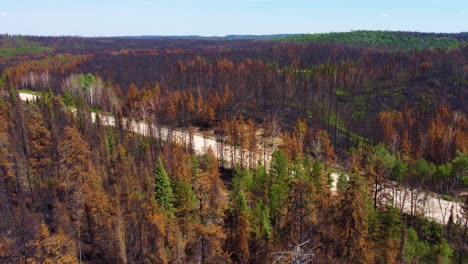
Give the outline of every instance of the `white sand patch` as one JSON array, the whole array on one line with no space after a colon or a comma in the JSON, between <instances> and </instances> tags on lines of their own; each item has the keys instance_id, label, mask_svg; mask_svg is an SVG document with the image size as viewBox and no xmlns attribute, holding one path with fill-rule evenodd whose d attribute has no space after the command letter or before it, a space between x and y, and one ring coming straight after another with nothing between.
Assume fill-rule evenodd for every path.
<instances>
[{"instance_id":1,"label":"white sand patch","mask_svg":"<svg viewBox=\"0 0 468 264\"><path fill-rule=\"evenodd\" d=\"M20 92L19 95L20 99L23 101L33 101L37 100L37 95L28 93L24 93Z\"/></svg>"},{"instance_id":2,"label":"white sand patch","mask_svg":"<svg viewBox=\"0 0 468 264\"><path fill-rule=\"evenodd\" d=\"M443 200L441 196L431 192L419 190L413 190L399 186L394 182L387 181L389 182L378 186L379 191L378 196L379 200L381 200L383 204L390 205L398 209L402 212L415 215L423 216L441 224L447 224L450 216L453 212L453 219L454 223L463 223L464 219L461 203L452 201ZM332 192L336 192L339 175L338 173L332 173L331 176L333 180L331 187ZM371 192L375 192L373 188Z\"/></svg>"}]
</instances>

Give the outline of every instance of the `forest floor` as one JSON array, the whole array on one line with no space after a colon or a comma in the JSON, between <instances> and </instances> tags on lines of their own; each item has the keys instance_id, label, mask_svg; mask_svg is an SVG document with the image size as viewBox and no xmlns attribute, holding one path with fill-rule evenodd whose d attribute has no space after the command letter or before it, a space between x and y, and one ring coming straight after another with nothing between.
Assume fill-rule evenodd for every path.
<instances>
[{"instance_id":1,"label":"forest floor","mask_svg":"<svg viewBox=\"0 0 468 264\"><path fill-rule=\"evenodd\" d=\"M236 164L240 157L250 157L250 165L245 163L245 166L255 165L259 161L268 168L275 144L266 144L266 142L272 142L278 139L265 139L259 140L257 151L252 155L248 150L241 149L239 146L233 147L227 144L221 144L215 136L213 131L204 131L203 133L196 130L190 131L179 129L172 129L168 127L162 126L151 125L143 121L130 120L123 118L122 122L125 129L138 134L178 143L187 146L191 146L195 154L200 155L206 154L210 147L220 162L220 166L226 168L232 168L232 164ZM378 186L378 195L383 203L394 206L402 212L413 215L420 215L441 224L447 224L451 213L455 223L464 219L462 206L461 202L444 200L442 196L431 192L418 189L412 189L401 186L394 182L386 181L385 183ZM108 126L116 126L116 120L111 116L101 114L99 117L103 125ZM24 92L19 92L20 100L27 101L33 101L37 99L38 95ZM333 180L331 188L335 193L339 174L335 172L330 174ZM96 121L97 113L91 112L92 122Z\"/></svg>"}]
</instances>

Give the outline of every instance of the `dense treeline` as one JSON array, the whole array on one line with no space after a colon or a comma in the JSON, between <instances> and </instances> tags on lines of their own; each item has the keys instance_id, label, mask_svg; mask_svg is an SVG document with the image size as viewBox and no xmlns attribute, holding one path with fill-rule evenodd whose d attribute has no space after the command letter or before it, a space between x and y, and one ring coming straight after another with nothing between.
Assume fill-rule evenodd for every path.
<instances>
[{"instance_id":1,"label":"dense treeline","mask_svg":"<svg viewBox=\"0 0 468 264\"><path fill-rule=\"evenodd\" d=\"M426 34L410 32L378 31L354 31L350 32L325 33L319 34L308 34L278 38L278 40L285 41L292 41L317 43L323 42L328 43L338 42L342 43L362 45L377 45L382 47L404 49L447 49L456 48L463 44L463 40L468 40L466 34Z\"/></svg>"},{"instance_id":2,"label":"dense treeline","mask_svg":"<svg viewBox=\"0 0 468 264\"><path fill-rule=\"evenodd\" d=\"M396 209L389 207L373 207L372 178L357 173L374 163L377 170L380 158L390 154L379 153L374 160L364 158L366 151L361 149L354 152L348 178L344 174L338 179L336 192L331 191L330 166L334 163L332 146L325 131L310 131L302 119L297 122L293 131L284 135L283 145L273 155L269 169L259 164L252 169L237 167L232 179L223 182L218 167L217 159L210 150L202 157L191 154L189 146L184 147L154 138L141 136L128 132L121 126L107 127L91 122L87 104L78 105L76 115L65 105L62 96L44 96L37 103L22 103L13 94L2 96L0 114L0 161L1 185L0 258L7 263L76 263L80 262L123 263L260 263L289 262L412 263L426 263L432 261L446 263L466 261L466 227L452 222L444 227L414 215L403 215ZM315 152L313 161L307 153L307 141L314 145ZM242 122L237 121L233 126L242 126Z\"/></svg>"}]
</instances>

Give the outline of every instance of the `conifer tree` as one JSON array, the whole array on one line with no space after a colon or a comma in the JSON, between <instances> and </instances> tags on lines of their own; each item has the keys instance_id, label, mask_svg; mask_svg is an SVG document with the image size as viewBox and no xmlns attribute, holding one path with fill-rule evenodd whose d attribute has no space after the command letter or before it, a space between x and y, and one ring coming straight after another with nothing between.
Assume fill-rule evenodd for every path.
<instances>
[{"instance_id":1,"label":"conifer tree","mask_svg":"<svg viewBox=\"0 0 468 264\"><path fill-rule=\"evenodd\" d=\"M190 184L184 181L177 181L174 190L174 197L176 198L174 202L176 215L182 231L185 236L192 229L194 224L196 220L196 215L195 213L199 206L199 202L195 193Z\"/></svg>"},{"instance_id":2,"label":"conifer tree","mask_svg":"<svg viewBox=\"0 0 468 264\"><path fill-rule=\"evenodd\" d=\"M248 202L245 194L243 190L234 190L235 193L232 194L232 198L230 212L230 217L232 220L232 229L231 233L232 247L232 252L235 256L236 260L241 263L245 263L248 262L249 256L249 242L251 225L250 222L250 210L248 206Z\"/></svg>"},{"instance_id":3,"label":"conifer tree","mask_svg":"<svg viewBox=\"0 0 468 264\"><path fill-rule=\"evenodd\" d=\"M281 220L285 210L284 206L288 192L288 163L285 155L282 150L278 150L273 153L270 174L271 180L271 184L269 190L269 203L273 222L277 231L281 225Z\"/></svg>"},{"instance_id":4,"label":"conifer tree","mask_svg":"<svg viewBox=\"0 0 468 264\"><path fill-rule=\"evenodd\" d=\"M173 205L174 201L174 197L173 192L168 175L160 158L158 160L156 167L155 176L155 180L154 195L156 200L161 208L170 214L172 214L174 209Z\"/></svg>"},{"instance_id":5,"label":"conifer tree","mask_svg":"<svg viewBox=\"0 0 468 264\"><path fill-rule=\"evenodd\" d=\"M357 263L373 263L373 252L370 250L371 246L368 231L368 198L365 192L363 179L357 174L352 174L350 177L349 187L344 194L339 204L339 211L338 216L336 219L336 226L340 228L339 240L341 255L343 259L355 261Z\"/></svg>"},{"instance_id":6,"label":"conifer tree","mask_svg":"<svg viewBox=\"0 0 468 264\"><path fill-rule=\"evenodd\" d=\"M340 172L337 183L336 184L337 191L342 192L344 192L347 188L348 181L347 176L344 172Z\"/></svg>"}]
</instances>

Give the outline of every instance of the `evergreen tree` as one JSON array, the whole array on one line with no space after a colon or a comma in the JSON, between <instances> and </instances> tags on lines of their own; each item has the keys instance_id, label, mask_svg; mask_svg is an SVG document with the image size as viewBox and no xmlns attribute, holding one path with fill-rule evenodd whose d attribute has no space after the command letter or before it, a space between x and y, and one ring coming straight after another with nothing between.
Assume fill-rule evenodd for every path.
<instances>
[{"instance_id":1,"label":"evergreen tree","mask_svg":"<svg viewBox=\"0 0 468 264\"><path fill-rule=\"evenodd\" d=\"M199 206L199 202L196 195L194 191L189 183L182 181L176 182L174 190L175 201L174 202L176 214L179 223L182 231L185 233L189 232L196 220L196 215L195 213Z\"/></svg>"},{"instance_id":2,"label":"evergreen tree","mask_svg":"<svg viewBox=\"0 0 468 264\"><path fill-rule=\"evenodd\" d=\"M407 231L406 239L404 247L404 258L406 263L425 263L426 258L427 259L431 252L430 246L424 242L419 240L417 233L413 228L409 228Z\"/></svg>"},{"instance_id":3,"label":"evergreen tree","mask_svg":"<svg viewBox=\"0 0 468 264\"><path fill-rule=\"evenodd\" d=\"M369 201L364 186L364 180L357 174L352 174L350 177L349 186L340 201L338 209L339 211L336 224L340 229L339 233L341 257L344 259L358 263L373 263L373 253L371 250L371 242L369 238L368 227L368 220L369 214L368 205Z\"/></svg>"},{"instance_id":4,"label":"evergreen tree","mask_svg":"<svg viewBox=\"0 0 468 264\"><path fill-rule=\"evenodd\" d=\"M377 209L371 208L373 211L369 223L370 231L375 244L374 251L376 255L376 261L379 263L396 263L399 253L401 245L400 236L401 238L402 224L400 217L399 210L391 206L380 211Z\"/></svg>"},{"instance_id":5,"label":"evergreen tree","mask_svg":"<svg viewBox=\"0 0 468 264\"><path fill-rule=\"evenodd\" d=\"M154 196L160 207L164 210L170 214L172 214L174 210L173 204L174 202L174 196L170 181L163 164L159 158L156 166L155 179Z\"/></svg>"},{"instance_id":6,"label":"evergreen tree","mask_svg":"<svg viewBox=\"0 0 468 264\"><path fill-rule=\"evenodd\" d=\"M288 171L288 162L286 156L282 150L278 150L273 153L272 157L271 166L270 172L271 182L268 195L269 197L270 213L271 211L272 221L275 225L276 231L280 225L281 227L281 220L285 210L284 205L288 192L288 184L289 180Z\"/></svg>"},{"instance_id":7,"label":"evergreen tree","mask_svg":"<svg viewBox=\"0 0 468 264\"><path fill-rule=\"evenodd\" d=\"M261 199L264 201L268 200L267 199L268 184L268 178L267 173L264 167L259 163L257 166L256 170L254 172L254 177L252 191L254 197Z\"/></svg>"},{"instance_id":8,"label":"evergreen tree","mask_svg":"<svg viewBox=\"0 0 468 264\"><path fill-rule=\"evenodd\" d=\"M343 192L347 189L348 183L348 179L347 175L344 172L340 172L337 183L336 182L337 191L339 192Z\"/></svg>"},{"instance_id":9,"label":"evergreen tree","mask_svg":"<svg viewBox=\"0 0 468 264\"><path fill-rule=\"evenodd\" d=\"M232 221L233 228L231 237L232 241L232 252L236 260L241 263L245 263L248 262L249 256L249 243L251 227L250 220L250 210L248 206L248 202L245 193L241 190L240 190L233 194L232 200L231 202L232 206L230 209L230 213Z\"/></svg>"}]
</instances>

